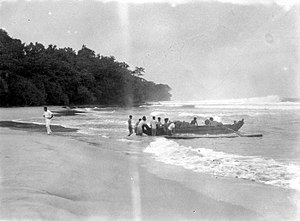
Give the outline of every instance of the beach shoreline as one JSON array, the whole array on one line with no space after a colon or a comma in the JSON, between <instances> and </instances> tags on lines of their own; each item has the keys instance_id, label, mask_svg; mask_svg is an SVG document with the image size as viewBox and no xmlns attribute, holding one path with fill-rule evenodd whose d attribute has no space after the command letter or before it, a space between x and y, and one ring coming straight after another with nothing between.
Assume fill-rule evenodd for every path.
<instances>
[{"instance_id":1,"label":"beach shoreline","mask_svg":"<svg viewBox=\"0 0 300 221\"><path fill-rule=\"evenodd\" d=\"M102 148L103 145L115 145L109 141L103 142L98 146L90 144L59 133L49 136L43 131L39 132L26 130L26 128L15 130L11 128L0 128L1 146L1 219L8 220L100 220L297 220L299 216L299 209L298 192L261 184L229 178L218 178L202 174L197 174L176 166L171 166L145 159L139 154L112 151L107 148Z\"/></svg>"}]
</instances>

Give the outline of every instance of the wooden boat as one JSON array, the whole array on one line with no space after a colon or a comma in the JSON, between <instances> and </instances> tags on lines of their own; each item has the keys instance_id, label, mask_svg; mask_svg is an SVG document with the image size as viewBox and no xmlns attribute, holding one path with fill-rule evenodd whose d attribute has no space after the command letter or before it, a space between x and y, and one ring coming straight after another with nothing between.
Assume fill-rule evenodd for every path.
<instances>
[{"instance_id":1,"label":"wooden boat","mask_svg":"<svg viewBox=\"0 0 300 221\"><path fill-rule=\"evenodd\" d=\"M168 139L190 139L215 138L229 138L246 137L251 137L249 138L256 137L261 137L264 135L260 134L243 134L236 132L235 133L229 134L208 134L204 135L196 134L179 134L165 135L164 137Z\"/></svg>"},{"instance_id":2,"label":"wooden boat","mask_svg":"<svg viewBox=\"0 0 300 221\"><path fill-rule=\"evenodd\" d=\"M244 123L244 119L243 119L233 124L227 124L216 126L207 126L209 125L197 126L179 127L175 127L174 133L179 134L222 134L228 134L236 132L242 127Z\"/></svg>"},{"instance_id":3,"label":"wooden boat","mask_svg":"<svg viewBox=\"0 0 300 221\"><path fill-rule=\"evenodd\" d=\"M175 126L174 133L177 134L198 134L202 135L209 134L228 134L237 132L243 125L244 123L244 119L241 120L233 124L227 124L216 126L207 126L209 125L195 126L191 125L179 126L179 124L175 122ZM146 135L151 135L151 129L148 125L144 125L143 128L143 133L148 134ZM164 132L163 128L161 128L157 130L157 135L168 135Z\"/></svg>"}]
</instances>

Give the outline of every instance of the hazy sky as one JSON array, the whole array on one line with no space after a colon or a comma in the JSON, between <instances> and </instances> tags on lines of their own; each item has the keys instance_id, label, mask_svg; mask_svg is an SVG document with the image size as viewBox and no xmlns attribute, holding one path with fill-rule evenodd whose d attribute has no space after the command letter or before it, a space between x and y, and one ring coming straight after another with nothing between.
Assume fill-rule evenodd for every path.
<instances>
[{"instance_id":1,"label":"hazy sky","mask_svg":"<svg viewBox=\"0 0 300 221\"><path fill-rule=\"evenodd\" d=\"M0 0L0 27L5 29L12 38L18 38L27 43L32 42L39 42L45 45L52 44L62 47L71 47L76 50L80 49L83 44L102 55L115 56L117 60L127 62L132 69L136 66L142 66L146 69L145 78L160 83L168 83L172 88L173 99L178 100L227 99L276 95L283 97L300 97L300 63L299 59L300 17L300 7L298 1L274 0L220 0L216 1L200 0L189 1L185 0L146 0L136 1L132 0L122 1L80 0L55 0L7 1Z\"/></svg>"}]
</instances>

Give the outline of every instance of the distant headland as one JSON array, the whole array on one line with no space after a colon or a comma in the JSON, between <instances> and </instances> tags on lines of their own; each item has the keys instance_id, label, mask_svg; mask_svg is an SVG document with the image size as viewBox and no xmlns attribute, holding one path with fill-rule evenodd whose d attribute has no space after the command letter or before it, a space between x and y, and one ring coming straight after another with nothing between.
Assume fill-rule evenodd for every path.
<instances>
[{"instance_id":1,"label":"distant headland","mask_svg":"<svg viewBox=\"0 0 300 221\"><path fill-rule=\"evenodd\" d=\"M77 52L71 48L58 48L54 45L49 45L47 48L40 43L31 43L27 45L20 40L11 38L6 31L0 29L0 103L1 107L18 106L63 105L89 105L87 104L104 105L133 106L137 104L154 101L165 101L170 100L171 96L170 92L171 88L165 84L157 84L151 81L148 81L143 78L144 68L136 66L134 70L129 70L129 65L124 62L119 62L112 56L107 57L97 54L92 50L83 45L81 49Z\"/></svg>"}]
</instances>

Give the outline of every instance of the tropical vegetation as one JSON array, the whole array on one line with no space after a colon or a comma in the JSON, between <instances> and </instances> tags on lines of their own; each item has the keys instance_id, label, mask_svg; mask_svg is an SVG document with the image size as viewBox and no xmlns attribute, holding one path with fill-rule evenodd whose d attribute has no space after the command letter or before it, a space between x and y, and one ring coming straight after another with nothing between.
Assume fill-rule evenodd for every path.
<instances>
[{"instance_id":1,"label":"tropical vegetation","mask_svg":"<svg viewBox=\"0 0 300 221\"><path fill-rule=\"evenodd\" d=\"M151 81L148 81L143 78L144 68L140 67L135 67L133 71L129 69L129 65L124 62L119 62L112 56L104 56L97 54L91 49L83 45L81 49L77 52L71 48L57 48L54 44L47 47L40 43L31 43L27 45L20 40L11 38L5 30L0 29L0 106L26 106L49 105L82 105L86 104L111 105L124 105L128 106L152 101L167 100L171 99L170 88L167 84L157 84Z\"/></svg>"}]
</instances>

